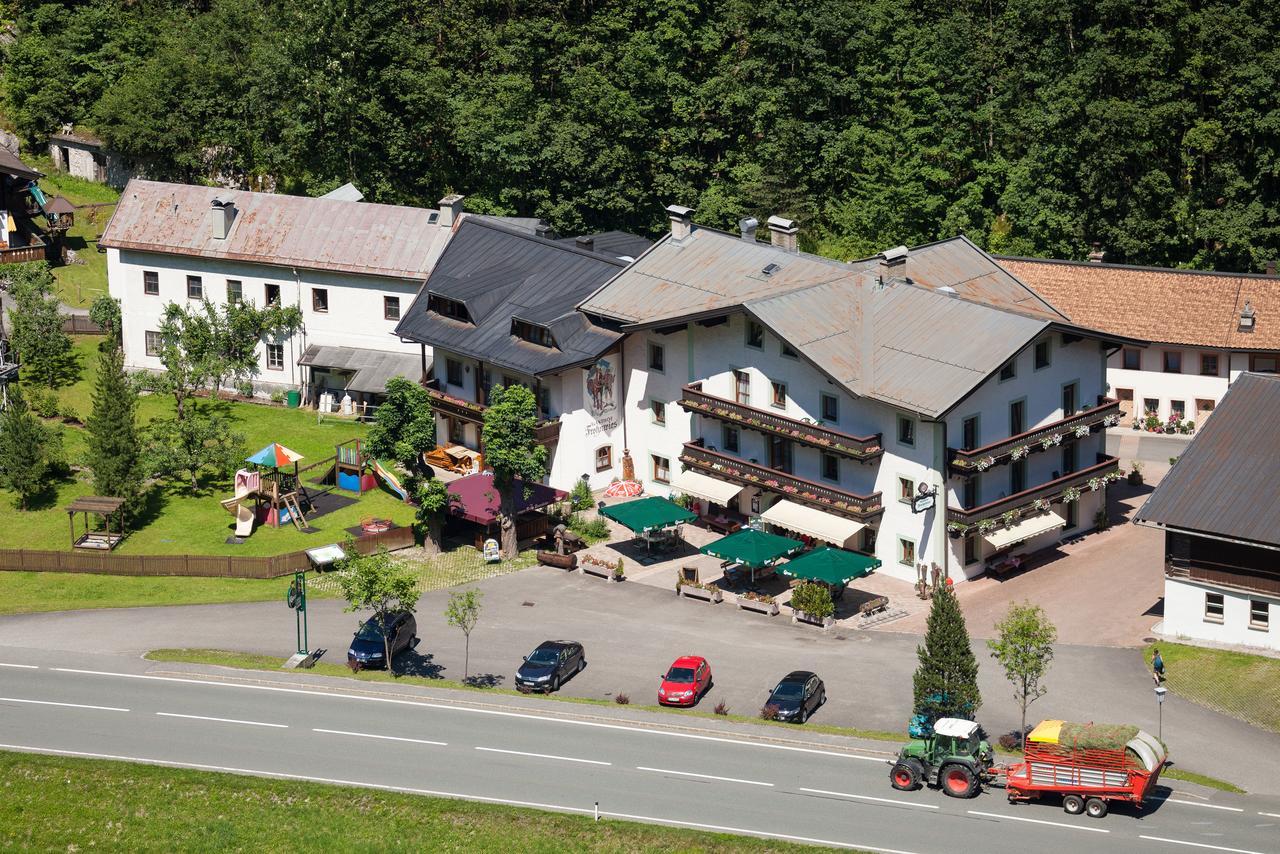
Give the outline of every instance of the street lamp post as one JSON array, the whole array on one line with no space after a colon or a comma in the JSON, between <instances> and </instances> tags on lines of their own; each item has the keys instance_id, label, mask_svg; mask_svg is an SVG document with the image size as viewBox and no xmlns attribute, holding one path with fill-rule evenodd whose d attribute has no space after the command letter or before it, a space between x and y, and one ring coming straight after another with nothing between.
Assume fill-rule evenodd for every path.
<instances>
[{"instance_id":1,"label":"street lamp post","mask_svg":"<svg viewBox=\"0 0 1280 854\"><path fill-rule=\"evenodd\" d=\"M1168 692L1168 689L1162 686L1157 686L1154 690L1156 695L1159 714L1158 727L1158 737L1162 742L1162 712L1165 696Z\"/></svg>"}]
</instances>

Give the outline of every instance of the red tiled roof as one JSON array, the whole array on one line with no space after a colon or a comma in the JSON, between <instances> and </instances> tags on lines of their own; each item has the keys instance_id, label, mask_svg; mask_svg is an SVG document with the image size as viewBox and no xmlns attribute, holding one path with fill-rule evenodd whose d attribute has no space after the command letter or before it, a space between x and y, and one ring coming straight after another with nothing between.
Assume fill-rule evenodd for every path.
<instances>
[{"instance_id":1,"label":"red tiled roof","mask_svg":"<svg viewBox=\"0 0 1280 854\"><path fill-rule=\"evenodd\" d=\"M1069 317L1077 325L1153 342L1245 350L1280 350L1280 277L1251 274L1234 274L1041 259L997 257L998 262ZM1247 301L1256 313L1254 332L1239 331L1239 315Z\"/></svg>"}]
</instances>

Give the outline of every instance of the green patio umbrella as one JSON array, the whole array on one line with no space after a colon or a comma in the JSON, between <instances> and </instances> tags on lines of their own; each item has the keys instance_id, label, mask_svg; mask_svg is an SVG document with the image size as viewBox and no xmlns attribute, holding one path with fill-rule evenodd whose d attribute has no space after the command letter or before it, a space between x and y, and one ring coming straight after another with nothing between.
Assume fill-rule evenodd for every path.
<instances>
[{"instance_id":1,"label":"green patio umbrella","mask_svg":"<svg viewBox=\"0 0 1280 854\"><path fill-rule=\"evenodd\" d=\"M664 498L653 496L605 507L599 512L604 516L624 526L638 534L696 520L696 514Z\"/></svg>"},{"instance_id":2,"label":"green patio umbrella","mask_svg":"<svg viewBox=\"0 0 1280 854\"><path fill-rule=\"evenodd\" d=\"M728 561L739 563L751 569L753 582L755 569L771 565L780 559L804 548L804 544L800 541L750 528L744 528L701 548L700 552Z\"/></svg>"},{"instance_id":3,"label":"green patio umbrella","mask_svg":"<svg viewBox=\"0 0 1280 854\"><path fill-rule=\"evenodd\" d=\"M822 582L835 587L840 587L855 579L866 575L881 565L881 561L873 557L827 546L823 546L793 559L779 567L779 572L790 577Z\"/></svg>"}]
</instances>

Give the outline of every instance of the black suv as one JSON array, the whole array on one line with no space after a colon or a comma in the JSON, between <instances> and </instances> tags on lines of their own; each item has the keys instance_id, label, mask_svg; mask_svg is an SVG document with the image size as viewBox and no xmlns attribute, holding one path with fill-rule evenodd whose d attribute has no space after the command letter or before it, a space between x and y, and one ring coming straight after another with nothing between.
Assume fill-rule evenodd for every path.
<instances>
[{"instance_id":1,"label":"black suv","mask_svg":"<svg viewBox=\"0 0 1280 854\"><path fill-rule=\"evenodd\" d=\"M383 627L376 618L371 618L361 624L354 636L348 652L348 664L362 669L386 667ZM393 612L386 617L386 634L390 639L390 653L393 658L400 651L412 648L417 642L415 618L411 612Z\"/></svg>"},{"instance_id":2,"label":"black suv","mask_svg":"<svg viewBox=\"0 0 1280 854\"><path fill-rule=\"evenodd\" d=\"M813 712L826 702L825 683L815 674L808 671L795 671L786 675L773 690L765 705L775 707L777 720L803 724Z\"/></svg>"},{"instance_id":3,"label":"black suv","mask_svg":"<svg viewBox=\"0 0 1280 854\"><path fill-rule=\"evenodd\" d=\"M516 688L523 692L542 691L548 693L558 690L563 682L586 667L585 650L580 643L569 641L548 641L543 642L529 655L524 658L524 662L517 670L515 680Z\"/></svg>"}]
</instances>

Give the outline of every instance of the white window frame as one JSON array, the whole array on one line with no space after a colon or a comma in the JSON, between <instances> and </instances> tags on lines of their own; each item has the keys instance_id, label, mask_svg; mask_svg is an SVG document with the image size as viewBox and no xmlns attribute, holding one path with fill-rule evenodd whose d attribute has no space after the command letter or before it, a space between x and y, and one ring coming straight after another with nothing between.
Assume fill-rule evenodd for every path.
<instances>
[{"instance_id":1,"label":"white window frame","mask_svg":"<svg viewBox=\"0 0 1280 854\"><path fill-rule=\"evenodd\" d=\"M283 371L285 367L284 350L284 345L281 343L267 343L265 358L267 370L278 371ZM279 353L278 365L273 363L272 355L274 350Z\"/></svg>"},{"instance_id":2,"label":"white window frame","mask_svg":"<svg viewBox=\"0 0 1280 854\"><path fill-rule=\"evenodd\" d=\"M911 538L899 536L897 539L897 562L901 565L910 567L914 569L919 557L917 541ZM906 560L906 550L903 546L910 544L912 556L912 560Z\"/></svg>"},{"instance_id":3,"label":"white window frame","mask_svg":"<svg viewBox=\"0 0 1280 854\"><path fill-rule=\"evenodd\" d=\"M146 330L144 334L145 348L145 354L149 357L159 357L163 349L163 340L160 332L155 330ZM151 347L154 340L155 348Z\"/></svg>"},{"instance_id":4,"label":"white window frame","mask_svg":"<svg viewBox=\"0 0 1280 854\"><path fill-rule=\"evenodd\" d=\"M1224 623L1225 609L1225 594L1213 591L1205 591L1204 621L1209 623L1220 624ZM1217 613L1212 613L1210 605L1210 597L1217 597L1218 601L1216 605Z\"/></svg>"}]
</instances>

